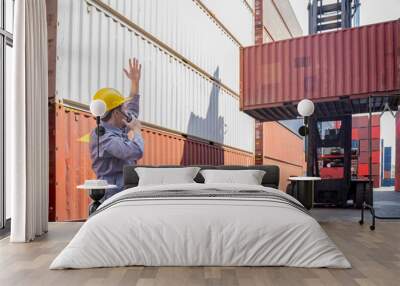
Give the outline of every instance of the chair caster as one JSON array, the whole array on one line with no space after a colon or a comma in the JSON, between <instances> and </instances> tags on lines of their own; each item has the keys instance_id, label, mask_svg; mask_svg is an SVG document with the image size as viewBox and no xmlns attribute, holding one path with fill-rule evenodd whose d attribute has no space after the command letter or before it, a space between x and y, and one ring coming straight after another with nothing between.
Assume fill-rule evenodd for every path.
<instances>
[{"instance_id":1,"label":"chair caster","mask_svg":"<svg viewBox=\"0 0 400 286\"><path fill-rule=\"evenodd\" d=\"M359 220L359 224L362 225L364 224L363 220Z\"/></svg>"},{"instance_id":2,"label":"chair caster","mask_svg":"<svg viewBox=\"0 0 400 286\"><path fill-rule=\"evenodd\" d=\"M370 228L370 230L373 230L371 231L375 230L375 226L373 225L371 225Z\"/></svg>"}]
</instances>

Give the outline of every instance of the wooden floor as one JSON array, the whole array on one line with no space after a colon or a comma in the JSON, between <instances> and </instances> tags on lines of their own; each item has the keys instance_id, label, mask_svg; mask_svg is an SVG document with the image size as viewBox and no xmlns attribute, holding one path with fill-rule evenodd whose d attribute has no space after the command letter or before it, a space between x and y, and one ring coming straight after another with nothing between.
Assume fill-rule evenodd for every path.
<instances>
[{"instance_id":1,"label":"wooden floor","mask_svg":"<svg viewBox=\"0 0 400 286\"><path fill-rule=\"evenodd\" d=\"M82 223L51 223L48 234L32 243L26 244L10 244L7 238L0 241L0 286L35 285L66 285L70 286L81 285L138 285L142 286L165 285L169 286L190 285L225 285L229 286L240 285L252 286L273 285L400 285L400 227L399 222L379 221L375 232L370 232L368 225L358 226L355 213L343 213L333 219L326 211L317 209L314 213L332 239L345 254L352 264L353 268L348 270L332 269L310 269L279 267L132 267L102 269L49 271L48 266L54 258L68 242L80 227Z\"/></svg>"}]
</instances>

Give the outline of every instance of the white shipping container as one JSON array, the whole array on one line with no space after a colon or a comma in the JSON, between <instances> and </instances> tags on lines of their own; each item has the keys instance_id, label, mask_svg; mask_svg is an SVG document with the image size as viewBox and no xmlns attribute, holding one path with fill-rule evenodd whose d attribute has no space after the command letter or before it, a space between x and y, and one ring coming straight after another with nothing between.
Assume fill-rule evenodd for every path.
<instances>
[{"instance_id":1,"label":"white shipping container","mask_svg":"<svg viewBox=\"0 0 400 286\"><path fill-rule=\"evenodd\" d=\"M220 71L220 81L239 94L239 52L240 44L235 41L195 0L102 0L111 8L117 11L186 58L206 71L211 75L218 67ZM251 38L252 33L244 37L244 31L251 31L253 24L252 18L249 16L248 9L244 4L240 5L231 5L235 2L241 2L241 0L222 1L233 3L228 5L229 9L226 12L231 13L229 22L236 21L235 28L242 26L238 32L242 37ZM237 11L242 7L244 13ZM236 9L231 11L231 6ZM89 3L95 3L88 0ZM220 2L214 0L211 2Z\"/></svg>"},{"instance_id":2,"label":"white shipping container","mask_svg":"<svg viewBox=\"0 0 400 286\"><path fill-rule=\"evenodd\" d=\"M254 6L255 2L254 4L255 0L243 0L248 3L249 7L250 6L253 11L254 11Z\"/></svg>"},{"instance_id":3,"label":"white shipping container","mask_svg":"<svg viewBox=\"0 0 400 286\"><path fill-rule=\"evenodd\" d=\"M290 0L273 0L276 5L286 24L289 28L293 36L294 37L298 37L303 35L303 31L296 15L290 2ZM306 3L304 3L304 8L306 8Z\"/></svg>"},{"instance_id":4,"label":"white shipping container","mask_svg":"<svg viewBox=\"0 0 400 286\"><path fill-rule=\"evenodd\" d=\"M239 102L237 97L188 65L184 63L127 26L92 6L88 8L84 1L70 0L59 0L58 13L57 54L56 91L58 99L66 99L85 104L89 104L92 96L101 87L113 87L127 95L129 91L129 83L122 70L130 57L137 57L143 65L140 89L141 99L141 112L140 119L149 123L251 152L254 148L254 119L239 111ZM221 78L221 70L217 64L212 73L215 78ZM230 61L230 56L226 55L226 61Z\"/></svg>"},{"instance_id":5,"label":"white shipping container","mask_svg":"<svg viewBox=\"0 0 400 286\"><path fill-rule=\"evenodd\" d=\"M268 43L273 42L273 40L270 35L269 35L265 29L264 27L263 32L263 43Z\"/></svg>"},{"instance_id":6,"label":"white shipping container","mask_svg":"<svg viewBox=\"0 0 400 286\"><path fill-rule=\"evenodd\" d=\"M246 0L200 0L200 2L204 4L210 12L214 14L218 20L222 22L225 27L234 35L243 46L247 46L254 45L254 17L252 8Z\"/></svg>"},{"instance_id":7,"label":"white shipping container","mask_svg":"<svg viewBox=\"0 0 400 286\"><path fill-rule=\"evenodd\" d=\"M264 14L263 16L264 24L275 41L286 39L302 35L302 30L292 9L289 0L264 0L264 8L263 10Z\"/></svg>"}]
</instances>

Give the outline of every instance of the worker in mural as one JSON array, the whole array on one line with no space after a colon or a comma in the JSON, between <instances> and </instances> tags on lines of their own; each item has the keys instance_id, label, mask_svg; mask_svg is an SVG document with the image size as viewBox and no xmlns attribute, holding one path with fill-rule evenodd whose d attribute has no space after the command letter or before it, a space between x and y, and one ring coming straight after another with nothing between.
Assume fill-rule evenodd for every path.
<instances>
[{"instance_id":1,"label":"worker in mural","mask_svg":"<svg viewBox=\"0 0 400 286\"><path fill-rule=\"evenodd\" d=\"M107 112L101 117L101 124L103 127L103 133L99 138L99 148L97 145L97 131L93 130L90 137L90 152L92 163L92 167L98 179L106 180L109 184L113 184L119 187L115 189L107 189L105 196L106 199L121 191L123 187L123 167L126 165L134 165L143 156L144 148L144 142L141 133L141 126L138 119L140 95L138 93L141 74L141 65L136 58L129 60L129 65L128 69L123 69L124 73L130 81L130 95L126 98L121 95L117 90L110 88L105 88L101 89L94 95L93 100L100 99L105 102Z\"/></svg>"}]
</instances>

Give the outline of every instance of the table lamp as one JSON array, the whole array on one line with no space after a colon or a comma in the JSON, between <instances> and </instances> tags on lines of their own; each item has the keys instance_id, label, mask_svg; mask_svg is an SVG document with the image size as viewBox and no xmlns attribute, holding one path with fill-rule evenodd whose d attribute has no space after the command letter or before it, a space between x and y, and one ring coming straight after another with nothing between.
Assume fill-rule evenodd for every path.
<instances>
[{"instance_id":1,"label":"table lamp","mask_svg":"<svg viewBox=\"0 0 400 286\"><path fill-rule=\"evenodd\" d=\"M309 132L308 125L308 117L312 115L314 112L315 107L312 101L308 99L304 99L300 101L297 107L297 110L300 115L304 118L304 125L299 128L299 134L305 137L306 136L307 136Z\"/></svg>"},{"instance_id":2,"label":"table lamp","mask_svg":"<svg viewBox=\"0 0 400 286\"><path fill-rule=\"evenodd\" d=\"M304 125L300 127L298 131L301 136L305 137L305 140L307 140L307 135L309 134L308 119L314 112L314 108L315 110L314 104L311 100L307 99L302 99L297 106L297 110L300 115L304 118ZM308 146L306 146L305 155L306 160L308 165Z\"/></svg>"}]
</instances>

